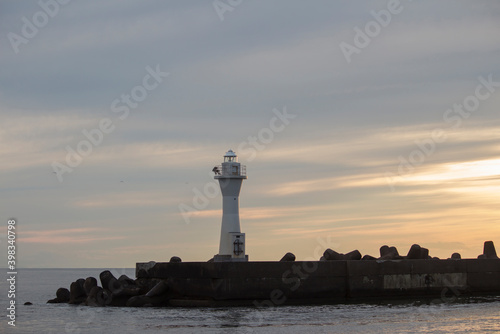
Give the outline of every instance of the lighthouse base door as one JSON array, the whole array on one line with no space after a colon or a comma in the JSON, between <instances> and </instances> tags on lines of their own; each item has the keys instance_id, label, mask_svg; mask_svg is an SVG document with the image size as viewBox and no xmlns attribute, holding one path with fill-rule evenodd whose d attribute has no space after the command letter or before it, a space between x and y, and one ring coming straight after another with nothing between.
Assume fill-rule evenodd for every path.
<instances>
[{"instance_id":1,"label":"lighthouse base door","mask_svg":"<svg viewBox=\"0 0 500 334\"><path fill-rule=\"evenodd\" d=\"M227 255L214 255L214 262L240 261L248 261L248 255L245 254L245 233L237 232L228 233L230 238L231 246L232 253Z\"/></svg>"}]
</instances>

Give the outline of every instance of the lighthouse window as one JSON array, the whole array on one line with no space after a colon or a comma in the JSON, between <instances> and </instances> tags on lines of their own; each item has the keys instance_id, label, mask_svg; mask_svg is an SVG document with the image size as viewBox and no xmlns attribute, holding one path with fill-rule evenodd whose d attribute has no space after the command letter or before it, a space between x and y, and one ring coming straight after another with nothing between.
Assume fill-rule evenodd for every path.
<instances>
[{"instance_id":1,"label":"lighthouse window","mask_svg":"<svg viewBox=\"0 0 500 334\"><path fill-rule=\"evenodd\" d=\"M238 166L232 166L232 174L235 175L239 175L239 173Z\"/></svg>"}]
</instances>

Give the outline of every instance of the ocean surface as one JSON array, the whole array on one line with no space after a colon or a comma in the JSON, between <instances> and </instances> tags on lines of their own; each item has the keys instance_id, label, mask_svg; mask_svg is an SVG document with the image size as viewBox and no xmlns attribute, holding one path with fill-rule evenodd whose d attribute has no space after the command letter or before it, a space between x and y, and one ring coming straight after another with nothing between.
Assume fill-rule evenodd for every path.
<instances>
[{"instance_id":1,"label":"ocean surface","mask_svg":"<svg viewBox=\"0 0 500 334\"><path fill-rule=\"evenodd\" d=\"M77 279L92 276L97 278L103 269L19 269L16 284L16 327L9 326L7 315L7 270L3 269L5 278L0 282L0 301L2 312L0 327L0 333L193 333L369 333L500 333L500 296L461 298L455 300L409 301L312 306L288 306L268 308L243 307L233 308L128 308L114 307L96 308L63 304L46 304L47 300L54 298L56 290L60 287L69 288L70 283ZM134 269L117 269L111 270L116 277L124 274L134 278ZM23 305L26 301L33 302L30 306Z\"/></svg>"}]
</instances>

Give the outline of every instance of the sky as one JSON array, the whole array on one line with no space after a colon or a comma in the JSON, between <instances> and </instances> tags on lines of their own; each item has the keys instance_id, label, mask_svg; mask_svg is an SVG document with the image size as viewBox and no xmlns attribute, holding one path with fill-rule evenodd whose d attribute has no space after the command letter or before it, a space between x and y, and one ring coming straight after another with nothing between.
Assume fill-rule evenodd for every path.
<instances>
[{"instance_id":1,"label":"sky","mask_svg":"<svg viewBox=\"0 0 500 334\"><path fill-rule=\"evenodd\" d=\"M290 251L300 260L319 259L326 247L344 253L355 250L378 257L381 245L396 246L404 256L413 243L429 249L431 257L448 258L456 251L471 259L482 253L484 241L493 240L500 247L500 3L489 1L330 1L262 0L150 1L9 0L0 2L0 175L1 253L6 255L8 219L16 219L17 266L41 268L83 267L104 268L134 267L136 262L167 261L174 255L185 261L208 261L218 250L223 202L211 169L222 162L225 151L233 149L248 171L240 195L241 230L246 234L246 251L251 261L276 261ZM8 256L1 256L0 266L5 268Z\"/></svg>"}]
</instances>

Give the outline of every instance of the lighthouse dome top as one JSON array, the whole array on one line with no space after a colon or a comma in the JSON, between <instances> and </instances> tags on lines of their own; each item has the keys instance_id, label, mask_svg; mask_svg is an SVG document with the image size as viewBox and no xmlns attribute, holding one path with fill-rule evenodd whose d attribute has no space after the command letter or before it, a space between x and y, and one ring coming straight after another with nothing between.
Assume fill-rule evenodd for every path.
<instances>
[{"instance_id":1,"label":"lighthouse dome top","mask_svg":"<svg viewBox=\"0 0 500 334\"><path fill-rule=\"evenodd\" d=\"M236 153L231 149L229 149L228 152L225 153L225 157L229 157L229 156L233 157L237 157Z\"/></svg>"},{"instance_id":2,"label":"lighthouse dome top","mask_svg":"<svg viewBox=\"0 0 500 334\"><path fill-rule=\"evenodd\" d=\"M238 161L236 153L230 149L230 150L225 153L224 158L224 162L236 162Z\"/></svg>"}]
</instances>

